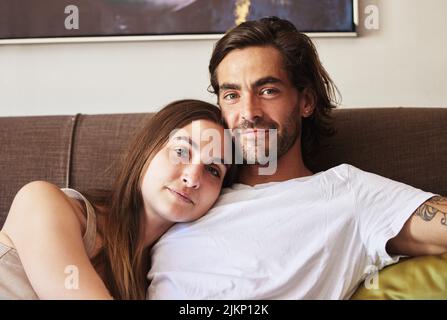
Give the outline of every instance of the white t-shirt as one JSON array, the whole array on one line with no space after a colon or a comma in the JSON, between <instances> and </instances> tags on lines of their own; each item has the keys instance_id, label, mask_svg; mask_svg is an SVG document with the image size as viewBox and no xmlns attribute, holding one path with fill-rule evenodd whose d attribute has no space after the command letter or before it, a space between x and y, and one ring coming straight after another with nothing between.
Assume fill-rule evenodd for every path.
<instances>
[{"instance_id":1,"label":"white t-shirt","mask_svg":"<svg viewBox=\"0 0 447 320\"><path fill-rule=\"evenodd\" d=\"M424 202L435 195L395 181L344 164L312 176L251 186L236 184L231 188L225 189L215 206L202 218L194 222L174 225L152 248L152 267L147 276L151 283L146 296L150 299L345 299L351 296L361 281L373 272L398 261L398 257L390 257L384 249L387 241L397 235L411 214Z\"/></svg>"}]
</instances>

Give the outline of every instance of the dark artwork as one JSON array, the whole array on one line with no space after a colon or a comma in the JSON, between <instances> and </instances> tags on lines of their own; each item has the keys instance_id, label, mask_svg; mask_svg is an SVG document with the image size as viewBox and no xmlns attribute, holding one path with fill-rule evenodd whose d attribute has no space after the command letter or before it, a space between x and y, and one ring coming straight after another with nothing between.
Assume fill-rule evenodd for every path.
<instances>
[{"instance_id":1,"label":"dark artwork","mask_svg":"<svg viewBox=\"0 0 447 320\"><path fill-rule=\"evenodd\" d=\"M277 16L292 21L301 32L354 32L352 0L198 0L40 0L0 0L0 38L4 39L19 38L39 38L75 36L156 35L189 34L210 34L223 33L243 21L268 16ZM79 10L79 29L66 30L64 22L69 14L64 12L68 5L76 5Z\"/></svg>"}]
</instances>

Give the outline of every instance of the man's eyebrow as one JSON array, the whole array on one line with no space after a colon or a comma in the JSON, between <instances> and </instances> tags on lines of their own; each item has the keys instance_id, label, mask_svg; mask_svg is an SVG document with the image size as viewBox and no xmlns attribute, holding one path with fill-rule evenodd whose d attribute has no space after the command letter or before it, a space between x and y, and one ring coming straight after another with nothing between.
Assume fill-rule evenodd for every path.
<instances>
[{"instance_id":1,"label":"man's eyebrow","mask_svg":"<svg viewBox=\"0 0 447 320\"><path fill-rule=\"evenodd\" d=\"M199 148L197 144L193 141L192 140L190 137L184 136L177 136L176 138L175 136L173 140L179 140L187 142L195 149L198 149Z\"/></svg>"},{"instance_id":2,"label":"man's eyebrow","mask_svg":"<svg viewBox=\"0 0 447 320\"><path fill-rule=\"evenodd\" d=\"M268 76L259 79L252 83L251 87L254 88L262 86L266 84L270 84L277 83L281 84L285 83L280 79L272 76ZM220 91L221 90L241 90L241 85L232 83L224 83L219 86Z\"/></svg>"},{"instance_id":3,"label":"man's eyebrow","mask_svg":"<svg viewBox=\"0 0 447 320\"><path fill-rule=\"evenodd\" d=\"M262 86L266 84L273 84L277 83L281 84L285 83L280 79L275 77L269 76L259 79L252 84L252 88L253 86L254 88Z\"/></svg>"},{"instance_id":4,"label":"man's eyebrow","mask_svg":"<svg viewBox=\"0 0 447 320\"><path fill-rule=\"evenodd\" d=\"M218 87L220 88L218 89L223 90L240 90L241 88L241 86L237 84L228 83L224 83Z\"/></svg>"}]
</instances>

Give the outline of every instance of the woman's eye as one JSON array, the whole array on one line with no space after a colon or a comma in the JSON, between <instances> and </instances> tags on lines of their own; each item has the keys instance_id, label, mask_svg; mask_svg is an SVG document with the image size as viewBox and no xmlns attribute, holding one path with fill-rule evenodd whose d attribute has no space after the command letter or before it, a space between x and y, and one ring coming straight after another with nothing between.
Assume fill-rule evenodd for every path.
<instances>
[{"instance_id":1,"label":"woman's eye","mask_svg":"<svg viewBox=\"0 0 447 320\"><path fill-rule=\"evenodd\" d=\"M219 170L211 166L208 166L207 169L212 175L220 178L220 174Z\"/></svg>"},{"instance_id":2,"label":"woman's eye","mask_svg":"<svg viewBox=\"0 0 447 320\"><path fill-rule=\"evenodd\" d=\"M175 148L174 150L177 156L181 158L185 159L189 158L189 150L186 148Z\"/></svg>"}]
</instances>

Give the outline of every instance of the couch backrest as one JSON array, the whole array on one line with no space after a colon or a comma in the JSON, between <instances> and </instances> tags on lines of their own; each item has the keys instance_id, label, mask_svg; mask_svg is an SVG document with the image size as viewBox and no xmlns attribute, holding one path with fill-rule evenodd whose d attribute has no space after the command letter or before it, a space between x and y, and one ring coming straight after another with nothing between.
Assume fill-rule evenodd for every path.
<instances>
[{"instance_id":1,"label":"couch backrest","mask_svg":"<svg viewBox=\"0 0 447 320\"><path fill-rule=\"evenodd\" d=\"M24 117L0 117L0 226L2 226L14 196L23 185L34 180L44 180L49 181L61 187L70 187L80 190L110 187L114 179L118 162L124 153L135 132L152 114L124 114ZM314 172L321 171L342 163L349 163L362 169L436 193L447 195L447 108L372 108L368 109L341 109L334 111L334 116L337 133L334 137L326 140L313 168Z\"/></svg>"},{"instance_id":2,"label":"couch backrest","mask_svg":"<svg viewBox=\"0 0 447 320\"><path fill-rule=\"evenodd\" d=\"M30 181L39 180L49 181L61 187L70 187L82 190L87 190L91 188L108 188L112 184L117 163L127 147L132 135L151 114L120 114L96 115L17 117L0 117L0 227L2 226L14 197L21 187Z\"/></svg>"}]
</instances>

